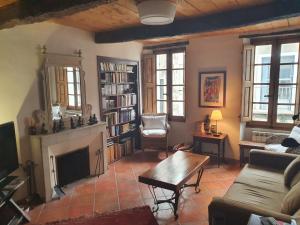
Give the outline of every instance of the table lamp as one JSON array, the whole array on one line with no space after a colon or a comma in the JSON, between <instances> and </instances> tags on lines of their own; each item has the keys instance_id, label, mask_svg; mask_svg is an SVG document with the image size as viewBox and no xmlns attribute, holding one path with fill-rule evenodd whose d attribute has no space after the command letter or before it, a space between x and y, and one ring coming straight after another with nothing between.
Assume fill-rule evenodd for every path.
<instances>
[{"instance_id":1,"label":"table lamp","mask_svg":"<svg viewBox=\"0 0 300 225\"><path fill-rule=\"evenodd\" d=\"M220 110L213 110L211 114L210 120L211 119L212 121L216 121L216 131L215 136L219 136L220 134L218 133L217 122L223 119L222 114Z\"/></svg>"}]
</instances>

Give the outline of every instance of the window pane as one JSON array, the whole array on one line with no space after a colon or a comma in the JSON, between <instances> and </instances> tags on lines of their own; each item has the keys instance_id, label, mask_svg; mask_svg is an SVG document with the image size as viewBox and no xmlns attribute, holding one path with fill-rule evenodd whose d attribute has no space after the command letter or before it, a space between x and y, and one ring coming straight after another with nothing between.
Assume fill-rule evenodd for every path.
<instances>
[{"instance_id":1,"label":"window pane","mask_svg":"<svg viewBox=\"0 0 300 225\"><path fill-rule=\"evenodd\" d=\"M299 43L288 43L286 44L282 44L281 47L281 56L280 63L297 63L298 61Z\"/></svg>"},{"instance_id":2,"label":"window pane","mask_svg":"<svg viewBox=\"0 0 300 225\"><path fill-rule=\"evenodd\" d=\"M173 53L172 56L172 67L173 69L178 68L184 68L184 59L185 55L184 52L179 52L181 53Z\"/></svg>"},{"instance_id":3,"label":"window pane","mask_svg":"<svg viewBox=\"0 0 300 225\"><path fill-rule=\"evenodd\" d=\"M295 110L295 106L293 105L278 105L277 108L277 122L280 123L293 123L292 117L294 114Z\"/></svg>"},{"instance_id":4,"label":"window pane","mask_svg":"<svg viewBox=\"0 0 300 225\"><path fill-rule=\"evenodd\" d=\"M166 85L167 83L167 71L165 70L161 70L163 71L157 71L156 75L157 73L157 76L156 81L157 85Z\"/></svg>"},{"instance_id":5,"label":"window pane","mask_svg":"<svg viewBox=\"0 0 300 225\"><path fill-rule=\"evenodd\" d=\"M272 45L260 45L255 47L255 64L271 63L271 55Z\"/></svg>"},{"instance_id":6,"label":"window pane","mask_svg":"<svg viewBox=\"0 0 300 225\"><path fill-rule=\"evenodd\" d=\"M67 71L73 72L73 67L66 67Z\"/></svg>"},{"instance_id":7,"label":"window pane","mask_svg":"<svg viewBox=\"0 0 300 225\"><path fill-rule=\"evenodd\" d=\"M297 79L298 65L296 64L292 64L290 65L280 65L279 83L297 83Z\"/></svg>"},{"instance_id":8,"label":"window pane","mask_svg":"<svg viewBox=\"0 0 300 225\"><path fill-rule=\"evenodd\" d=\"M68 96L69 104L67 105L71 106L75 106L75 99L74 95L70 95Z\"/></svg>"},{"instance_id":9,"label":"window pane","mask_svg":"<svg viewBox=\"0 0 300 225\"><path fill-rule=\"evenodd\" d=\"M172 115L175 116L184 116L184 102L172 102Z\"/></svg>"},{"instance_id":10,"label":"window pane","mask_svg":"<svg viewBox=\"0 0 300 225\"><path fill-rule=\"evenodd\" d=\"M182 86L173 86L172 89L172 99L175 100L182 100L183 102L184 98L184 87Z\"/></svg>"},{"instance_id":11,"label":"window pane","mask_svg":"<svg viewBox=\"0 0 300 225\"><path fill-rule=\"evenodd\" d=\"M167 61L166 63L167 59L167 55L165 54L159 54L157 55L156 56L156 68L159 69L166 69L167 67Z\"/></svg>"},{"instance_id":12,"label":"window pane","mask_svg":"<svg viewBox=\"0 0 300 225\"><path fill-rule=\"evenodd\" d=\"M68 86L68 94L74 94L74 84L73 83L69 83Z\"/></svg>"},{"instance_id":13,"label":"window pane","mask_svg":"<svg viewBox=\"0 0 300 225\"><path fill-rule=\"evenodd\" d=\"M71 83L72 82L74 82L74 77L73 72L67 72L67 81Z\"/></svg>"},{"instance_id":14,"label":"window pane","mask_svg":"<svg viewBox=\"0 0 300 225\"><path fill-rule=\"evenodd\" d=\"M80 84L77 84L77 94L81 94L80 91Z\"/></svg>"},{"instance_id":15,"label":"window pane","mask_svg":"<svg viewBox=\"0 0 300 225\"><path fill-rule=\"evenodd\" d=\"M293 104L295 103L296 91L296 85L279 85L278 92L278 103L284 103Z\"/></svg>"},{"instance_id":16,"label":"window pane","mask_svg":"<svg viewBox=\"0 0 300 225\"><path fill-rule=\"evenodd\" d=\"M167 100L167 87L165 86L157 86L157 100Z\"/></svg>"},{"instance_id":17,"label":"window pane","mask_svg":"<svg viewBox=\"0 0 300 225\"><path fill-rule=\"evenodd\" d=\"M172 73L172 82L173 86L175 84L183 85L184 83L184 71L182 70L173 70Z\"/></svg>"},{"instance_id":18,"label":"window pane","mask_svg":"<svg viewBox=\"0 0 300 225\"><path fill-rule=\"evenodd\" d=\"M79 71L76 71L76 82L80 83L80 76Z\"/></svg>"},{"instance_id":19,"label":"window pane","mask_svg":"<svg viewBox=\"0 0 300 225\"><path fill-rule=\"evenodd\" d=\"M79 94L77 97L77 101L78 105L76 106L81 106L81 96Z\"/></svg>"},{"instance_id":20,"label":"window pane","mask_svg":"<svg viewBox=\"0 0 300 225\"><path fill-rule=\"evenodd\" d=\"M157 101L157 113L167 113L167 102L165 101Z\"/></svg>"},{"instance_id":21,"label":"window pane","mask_svg":"<svg viewBox=\"0 0 300 225\"><path fill-rule=\"evenodd\" d=\"M253 94L253 101L256 102L267 102L265 103L269 102L269 98L266 96L269 95L269 85L254 85Z\"/></svg>"},{"instance_id":22,"label":"window pane","mask_svg":"<svg viewBox=\"0 0 300 225\"><path fill-rule=\"evenodd\" d=\"M252 120L257 121L262 121L266 122L268 119L268 104L253 104L253 107Z\"/></svg>"},{"instance_id":23,"label":"window pane","mask_svg":"<svg viewBox=\"0 0 300 225\"><path fill-rule=\"evenodd\" d=\"M270 81L270 65L262 65L264 66L258 65L260 66L255 66L254 73L254 83L269 83Z\"/></svg>"}]
</instances>

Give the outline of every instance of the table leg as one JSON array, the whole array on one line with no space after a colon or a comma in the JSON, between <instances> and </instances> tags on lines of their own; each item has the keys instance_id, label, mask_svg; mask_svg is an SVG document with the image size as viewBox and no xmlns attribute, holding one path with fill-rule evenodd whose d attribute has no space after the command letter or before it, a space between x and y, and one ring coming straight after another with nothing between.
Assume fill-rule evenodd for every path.
<instances>
[{"instance_id":1,"label":"table leg","mask_svg":"<svg viewBox=\"0 0 300 225\"><path fill-rule=\"evenodd\" d=\"M223 164L225 161L225 140L223 140L222 143L222 147L223 153L222 151L223 155L223 159L222 157Z\"/></svg>"},{"instance_id":2,"label":"table leg","mask_svg":"<svg viewBox=\"0 0 300 225\"><path fill-rule=\"evenodd\" d=\"M179 191L175 191L175 197L174 210L174 214L176 221L178 219L178 215L177 212L179 199L180 193Z\"/></svg>"},{"instance_id":3,"label":"table leg","mask_svg":"<svg viewBox=\"0 0 300 225\"><path fill-rule=\"evenodd\" d=\"M220 156L221 146L221 142L219 142L218 145L218 153L217 157L218 163L218 167L220 167Z\"/></svg>"},{"instance_id":4,"label":"table leg","mask_svg":"<svg viewBox=\"0 0 300 225\"><path fill-rule=\"evenodd\" d=\"M244 158L244 150L242 146L240 146L240 167L242 167Z\"/></svg>"}]
</instances>

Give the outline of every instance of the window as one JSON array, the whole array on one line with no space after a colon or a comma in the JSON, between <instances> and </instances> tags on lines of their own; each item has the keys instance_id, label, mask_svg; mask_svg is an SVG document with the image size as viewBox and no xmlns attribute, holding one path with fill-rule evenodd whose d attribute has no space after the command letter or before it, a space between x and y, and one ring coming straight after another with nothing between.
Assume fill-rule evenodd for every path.
<instances>
[{"instance_id":1,"label":"window","mask_svg":"<svg viewBox=\"0 0 300 225\"><path fill-rule=\"evenodd\" d=\"M158 113L167 113L171 119L176 120L183 120L185 116L185 50L176 51L171 51L161 52L156 54L156 105Z\"/></svg>"},{"instance_id":2,"label":"window","mask_svg":"<svg viewBox=\"0 0 300 225\"><path fill-rule=\"evenodd\" d=\"M81 102L80 85L80 81L79 68L67 67L66 69L67 73L67 77L68 99L68 109L81 109Z\"/></svg>"},{"instance_id":3,"label":"window","mask_svg":"<svg viewBox=\"0 0 300 225\"><path fill-rule=\"evenodd\" d=\"M261 126L272 128L282 128L287 127L293 123L292 116L296 113L298 113L298 101L299 97L298 82L299 41L294 41L290 42L279 40L274 40L263 44L257 43L254 47L254 62L252 65L253 77L252 84L253 90L252 94L252 112L250 125Z\"/></svg>"}]
</instances>

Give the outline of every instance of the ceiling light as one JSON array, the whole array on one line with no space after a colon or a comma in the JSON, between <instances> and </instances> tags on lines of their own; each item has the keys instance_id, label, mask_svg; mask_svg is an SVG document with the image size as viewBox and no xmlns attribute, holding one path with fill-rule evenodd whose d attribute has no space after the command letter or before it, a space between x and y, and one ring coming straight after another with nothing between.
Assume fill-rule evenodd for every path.
<instances>
[{"instance_id":1,"label":"ceiling light","mask_svg":"<svg viewBox=\"0 0 300 225\"><path fill-rule=\"evenodd\" d=\"M176 11L176 4L166 0L147 0L141 2L137 4L138 9L141 23L147 25L164 25L172 23L174 19Z\"/></svg>"}]
</instances>

